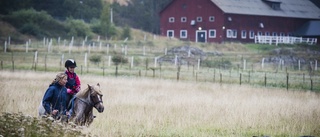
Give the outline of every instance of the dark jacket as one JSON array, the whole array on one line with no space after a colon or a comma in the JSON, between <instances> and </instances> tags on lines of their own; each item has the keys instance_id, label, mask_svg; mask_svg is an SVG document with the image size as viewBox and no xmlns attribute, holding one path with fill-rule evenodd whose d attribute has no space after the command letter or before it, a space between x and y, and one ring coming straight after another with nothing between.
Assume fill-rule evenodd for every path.
<instances>
[{"instance_id":1,"label":"dark jacket","mask_svg":"<svg viewBox=\"0 0 320 137\"><path fill-rule=\"evenodd\" d=\"M68 82L66 84L66 88L70 89L73 91L70 93L69 94L73 95L79 92L81 84L80 79L76 73L72 73L67 70L65 72L66 75L67 73L68 79L67 78Z\"/></svg>"},{"instance_id":2,"label":"dark jacket","mask_svg":"<svg viewBox=\"0 0 320 137\"><path fill-rule=\"evenodd\" d=\"M45 93L42 102L42 104L45 109L47 114L51 114L52 110L59 110L58 115L61 114L66 114L67 102L67 89L63 86L62 86L57 82L58 83L51 84Z\"/></svg>"}]
</instances>

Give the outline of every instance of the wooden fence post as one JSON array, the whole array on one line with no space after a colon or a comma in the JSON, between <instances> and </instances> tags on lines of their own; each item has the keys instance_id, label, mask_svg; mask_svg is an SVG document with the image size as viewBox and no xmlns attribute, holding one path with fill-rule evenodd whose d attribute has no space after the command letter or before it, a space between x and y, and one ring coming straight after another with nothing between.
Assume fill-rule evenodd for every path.
<instances>
[{"instance_id":1,"label":"wooden fence post","mask_svg":"<svg viewBox=\"0 0 320 137\"><path fill-rule=\"evenodd\" d=\"M242 75L240 72L240 84L241 86L241 81Z\"/></svg>"},{"instance_id":2,"label":"wooden fence post","mask_svg":"<svg viewBox=\"0 0 320 137\"><path fill-rule=\"evenodd\" d=\"M312 92L313 88L313 81L314 80L310 79L311 85L311 89L310 89Z\"/></svg>"},{"instance_id":3,"label":"wooden fence post","mask_svg":"<svg viewBox=\"0 0 320 137\"><path fill-rule=\"evenodd\" d=\"M286 79L287 79L286 83L287 87L286 87L288 91L289 85L289 73L287 73Z\"/></svg>"},{"instance_id":4,"label":"wooden fence post","mask_svg":"<svg viewBox=\"0 0 320 137\"><path fill-rule=\"evenodd\" d=\"M141 70L139 70L138 76L141 77Z\"/></svg>"},{"instance_id":5,"label":"wooden fence post","mask_svg":"<svg viewBox=\"0 0 320 137\"><path fill-rule=\"evenodd\" d=\"M214 68L213 80L213 82L215 82L215 78L216 70Z\"/></svg>"},{"instance_id":6,"label":"wooden fence post","mask_svg":"<svg viewBox=\"0 0 320 137\"><path fill-rule=\"evenodd\" d=\"M198 79L198 72L195 73L196 79L196 83Z\"/></svg>"},{"instance_id":7,"label":"wooden fence post","mask_svg":"<svg viewBox=\"0 0 320 137\"><path fill-rule=\"evenodd\" d=\"M264 82L266 88L267 81L267 77L265 72L265 77L264 80L265 78Z\"/></svg>"},{"instance_id":8,"label":"wooden fence post","mask_svg":"<svg viewBox=\"0 0 320 137\"><path fill-rule=\"evenodd\" d=\"M15 69L14 64L14 60L12 60L12 71L14 72Z\"/></svg>"},{"instance_id":9,"label":"wooden fence post","mask_svg":"<svg viewBox=\"0 0 320 137\"><path fill-rule=\"evenodd\" d=\"M81 76L83 73L83 66L81 64Z\"/></svg>"},{"instance_id":10,"label":"wooden fence post","mask_svg":"<svg viewBox=\"0 0 320 137\"><path fill-rule=\"evenodd\" d=\"M220 84L222 84L222 73L220 73Z\"/></svg>"},{"instance_id":11,"label":"wooden fence post","mask_svg":"<svg viewBox=\"0 0 320 137\"><path fill-rule=\"evenodd\" d=\"M47 70L47 55L45 55L45 73Z\"/></svg>"},{"instance_id":12,"label":"wooden fence post","mask_svg":"<svg viewBox=\"0 0 320 137\"><path fill-rule=\"evenodd\" d=\"M179 81L179 74L180 72L178 70L177 75L177 81Z\"/></svg>"},{"instance_id":13,"label":"wooden fence post","mask_svg":"<svg viewBox=\"0 0 320 137\"><path fill-rule=\"evenodd\" d=\"M250 85L250 74L251 74L249 70L248 75L248 82Z\"/></svg>"}]
</instances>

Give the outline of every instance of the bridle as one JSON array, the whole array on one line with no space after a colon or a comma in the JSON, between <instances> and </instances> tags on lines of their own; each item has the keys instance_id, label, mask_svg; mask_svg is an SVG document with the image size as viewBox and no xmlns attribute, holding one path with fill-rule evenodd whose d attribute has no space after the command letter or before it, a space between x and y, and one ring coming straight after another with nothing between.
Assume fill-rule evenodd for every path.
<instances>
[{"instance_id":1,"label":"bridle","mask_svg":"<svg viewBox=\"0 0 320 137\"><path fill-rule=\"evenodd\" d=\"M94 106L100 103L104 103L103 102L100 96L103 96L98 94L97 95L99 100L97 102L93 102L92 96L93 97L95 96L91 95L90 96L90 101L84 100L86 99L76 97L76 98L85 103L89 105L89 106L96 107Z\"/></svg>"}]
</instances>

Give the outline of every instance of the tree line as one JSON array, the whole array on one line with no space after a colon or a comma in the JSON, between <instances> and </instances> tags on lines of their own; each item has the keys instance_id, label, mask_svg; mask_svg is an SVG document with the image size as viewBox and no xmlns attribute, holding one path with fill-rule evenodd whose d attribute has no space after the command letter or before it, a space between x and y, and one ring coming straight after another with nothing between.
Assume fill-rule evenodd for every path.
<instances>
[{"instance_id":1,"label":"tree line","mask_svg":"<svg viewBox=\"0 0 320 137\"><path fill-rule=\"evenodd\" d=\"M113 21L116 26L124 27L128 26L139 29L156 34L159 34L159 13L171 0L132 0L126 5L121 5L115 1L111 4L101 0L22 0L0 0L0 14L7 15L20 10L33 9L37 11L44 11L55 19L57 20L64 21L71 18L74 19L79 19L84 21L88 23L93 23L97 20L103 19L108 21L110 21L110 14L111 8L113 15ZM109 6L105 9L103 8L105 5ZM106 14L104 18L102 16L102 14Z\"/></svg>"}]
</instances>

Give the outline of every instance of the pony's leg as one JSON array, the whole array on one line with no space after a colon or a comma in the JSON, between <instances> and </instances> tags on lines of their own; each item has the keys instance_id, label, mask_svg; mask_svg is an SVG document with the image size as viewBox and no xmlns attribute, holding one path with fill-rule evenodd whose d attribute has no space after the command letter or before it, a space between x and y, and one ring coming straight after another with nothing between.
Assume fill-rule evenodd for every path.
<instances>
[{"instance_id":1,"label":"pony's leg","mask_svg":"<svg viewBox=\"0 0 320 137\"><path fill-rule=\"evenodd\" d=\"M72 115L74 116L72 116L74 120L73 120L76 125L84 125L82 124L83 118L84 110L79 108L82 108L80 107L84 105L83 102L79 101L80 100L75 100L74 103L73 113Z\"/></svg>"},{"instance_id":2,"label":"pony's leg","mask_svg":"<svg viewBox=\"0 0 320 137\"><path fill-rule=\"evenodd\" d=\"M87 119L88 123L87 121L88 126L92 124L90 123L92 123L94 118L93 113L91 110L88 117L88 121Z\"/></svg>"}]
</instances>

